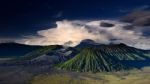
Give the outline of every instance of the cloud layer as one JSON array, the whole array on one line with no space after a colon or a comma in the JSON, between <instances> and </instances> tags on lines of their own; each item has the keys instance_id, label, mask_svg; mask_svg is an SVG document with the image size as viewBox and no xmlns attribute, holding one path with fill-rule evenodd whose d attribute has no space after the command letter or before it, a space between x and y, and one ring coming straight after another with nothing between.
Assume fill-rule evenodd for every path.
<instances>
[{"instance_id":1,"label":"cloud layer","mask_svg":"<svg viewBox=\"0 0 150 84\"><path fill-rule=\"evenodd\" d=\"M149 10L145 11L147 10L136 10L132 12L123 17L122 17L121 21L128 22L132 23L133 25L142 26L150 26L150 11Z\"/></svg>"},{"instance_id":2,"label":"cloud layer","mask_svg":"<svg viewBox=\"0 0 150 84\"><path fill-rule=\"evenodd\" d=\"M54 45L58 44L59 45L63 45L67 43L68 41L70 44L70 46L74 46L78 44L83 40L85 39L89 39L93 40L98 43L102 43L106 44L111 43L124 43L131 46L138 48L145 49L150 49L150 40L149 36L144 35L143 29L144 30L148 29L146 27L140 28L142 27L131 26L131 24L112 20L106 20L88 21L83 21L79 20L73 21L64 20L62 21L57 21L56 23L57 27L55 28L50 28L46 30L43 30L37 31L38 36L29 36L23 39L15 41L17 42L30 45ZM104 24L105 23L106 23L105 26L103 26ZM109 25L113 24L112 25L112 26ZM100 24L102 24L103 22L103 25Z\"/></svg>"}]
</instances>

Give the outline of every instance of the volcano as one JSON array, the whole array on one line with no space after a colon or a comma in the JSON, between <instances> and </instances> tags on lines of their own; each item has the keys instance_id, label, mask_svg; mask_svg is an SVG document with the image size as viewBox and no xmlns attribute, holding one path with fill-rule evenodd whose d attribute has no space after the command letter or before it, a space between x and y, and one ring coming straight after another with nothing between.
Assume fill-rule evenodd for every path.
<instances>
[{"instance_id":1,"label":"volcano","mask_svg":"<svg viewBox=\"0 0 150 84\"><path fill-rule=\"evenodd\" d=\"M83 44L81 41L81 44L80 44L76 47L74 47L81 51L71 59L63 63L60 63L58 66L60 69L73 71L86 72L105 72L125 70L132 68L142 67L146 65L150 65L150 61L149 56L150 58L150 53L147 51L143 50L128 46L122 43L118 44L107 44L109 45L101 44L96 44L96 45L92 43L89 44L88 42L84 43L84 45L81 45ZM141 61L142 63L146 63L141 65Z\"/></svg>"},{"instance_id":2,"label":"volcano","mask_svg":"<svg viewBox=\"0 0 150 84\"><path fill-rule=\"evenodd\" d=\"M57 66L61 69L73 71L86 72L100 72L107 71L105 72L114 71L125 70L129 68L123 64L118 60L117 59L116 57L113 57L104 52L99 48L93 47L95 48L91 47L88 47L90 48L86 48L84 49L78 54L73 58L68 61L65 62Z\"/></svg>"}]
</instances>

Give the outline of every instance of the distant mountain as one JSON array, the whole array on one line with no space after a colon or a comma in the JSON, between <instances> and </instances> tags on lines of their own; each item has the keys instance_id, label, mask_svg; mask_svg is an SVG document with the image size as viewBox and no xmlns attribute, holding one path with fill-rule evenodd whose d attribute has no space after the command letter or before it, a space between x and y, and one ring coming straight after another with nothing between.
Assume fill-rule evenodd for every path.
<instances>
[{"instance_id":1,"label":"distant mountain","mask_svg":"<svg viewBox=\"0 0 150 84\"><path fill-rule=\"evenodd\" d=\"M1 43L0 46L0 57L15 57L22 56L37 49L41 48L41 46L33 46L27 45L16 43Z\"/></svg>"},{"instance_id":2,"label":"distant mountain","mask_svg":"<svg viewBox=\"0 0 150 84\"><path fill-rule=\"evenodd\" d=\"M110 71L115 71L128 69L128 67L131 67L140 68L144 66L150 66L150 52L147 50L135 49L137 48L130 47L122 43L118 44L110 44L106 45L102 44L96 44L90 41L90 44L89 41L84 41L82 42L74 48L76 48L81 51L80 52L80 53L76 55L76 56L69 60L65 62L58 65L59 68L61 69L73 71L89 72L93 72Z\"/></svg>"},{"instance_id":3,"label":"distant mountain","mask_svg":"<svg viewBox=\"0 0 150 84\"><path fill-rule=\"evenodd\" d=\"M48 46L44 46L36 50L26 54L27 55L25 55L21 57L19 57L15 59L11 60L7 63L4 64L6 65L48 65L52 66L51 65L66 61L70 59L75 56L78 52L77 50L71 47L67 47L67 48L60 45L50 45Z\"/></svg>"},{"instance_id":4,"label":"distant mountain","mask_svg":"<svg viewBox=\"0 0 150 84\"><path fill-rule=\"evenodd\" d=\"M76 45L75 48L80 50L81 49L87 47L96 47L100 45L99 43L93 42L95 41L88 39L84 39L86 40L81 41L79 45L78 43L77 47Z\"/></svg>"},{"instance_id":5,"label":"distant mountain","mask_svg":"<svg viewBox=\"0 0 150 84\"><path fill-rule=\"evenodd\" d=\"M111 71L116 71L128 69L128 67L123 64L118 60L117 59L116 57L112 57L108 55L100 49L95 47L94 48L92 47L88 47L90 48L85 48L77 55L73 58L71 59L70 60L58 65L59 68L61 69L73 71L86 72L99 72L106 71L104 72Z\"/></svg>"},{"instance_id":6,"label":"distant mountain","mask_svg":"<svg viewBox=\"0 0 150 84\"><path fill-rule=\"evenodd\" d=\"M60 45L51 45L47 46L41 46L38 48L36 48L36 49L24 54L24 55L13 58L15 59L7 60L7 61L3 63L3 61L1 65L6 65L4 66L9 65L9 66L12 65L25 65L23 66L27 65L29 66L30 65L45 65L50 64L48 65L52 64L57 63L57 57L53 56L50 57L49 55L46 55L51 52L56 52L57 50L62 48L62 46Z\"/></svg>"},{"instance_id":7,"label":"distant mountain","mask_svg":"<svg viewBox=\"0 0 150 84\"><path fill-rule=\"evenodd\" d=\"M142 60L146 59L150 57L150 51L148 50L143 50L128 46L127 45L122 43L118 44L100 44L93 42L95 41L89 40L83 40L80 44L75 47L76 49L81 50L85 48L91 47L95 47L100 49L102 51L106 53L107 55L116 57L117 58L120 60Z\"/></svg>"},{"instance_id":8,"label":"distant mountain","mask_svg":"<svg viewBox=\"0 0 150 84\"><path fill-rule=\"evenodd\" d=\"M37 57L48 54L48 53L56 51L58 49L62 48L62 46L60 45L52 45L48 46L44 46L31 52L26 54L20 58L18 59L21 60L31 60Z\"/></svg>"},{"instance_id":9,"label":"distant mountain","mask_svg":"<svg viewBox=\"0 0 150 84\"><path fill-rule=\"evenodd\" d=\"M52 48L48 51L43 53L43 55L39 54L32 55L28 55L28 59L27 58L27 56L25 56L26 60L28 60L30 61L35 64L36 63L41 64L45 63L43 64L50 64L48 65L52 64L50 65L55 64L62 62L64 62L70 59L75 56L78 52L78 51L70 47L71 48L64 48L60 46L57 46L57 48L53 48L52 50Z\"/></svg>"}]
</instances>

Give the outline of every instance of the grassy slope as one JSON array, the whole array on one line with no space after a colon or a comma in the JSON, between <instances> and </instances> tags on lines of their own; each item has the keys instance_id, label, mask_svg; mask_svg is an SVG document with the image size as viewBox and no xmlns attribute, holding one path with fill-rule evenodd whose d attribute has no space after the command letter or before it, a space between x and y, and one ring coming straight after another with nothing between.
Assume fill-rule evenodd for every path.
<instances>
[{"instance_id":1,"label":"grassy slope","mask_svg":"<svg viewBox=\"0 0 150 84\"><path fill-rule=\"evenodd\" d=\"M108 55L118 58L120 60L144 60L150 58L150 56L145 54L150 54L150 50L149 53L147 50L147 52L140 49L137 49L133 47L128 46L124 44L114 44L106 45L102 44L104 45L98 45L94 47L96 47L100 49L100 50L104 52ZM90 47L88 46L84 46L84 48L82 47L76 47L77 50L81 50L87 47Z\"/></svg>"},{"instance_id":2,"label":"grassy slope","mask_svg":"<svg viewBox=\"0 0 150 84\"><path fill-rule=\"evenodd\" d=\"M142 50L127 46L123 44L118 44L114 45L108 45L110 46L106 45L103 45L99 48L107 54L111 56L115 56L116 57L120 60L143 60L148 58L150 57L146 56L144 51Z\"/></svg>"},{"instance_id":3,"label":"grassy slope","mask_svg":"<svg viewBox=\"0 0 150 84\"><path fill-rule=\"evenodd\" d=\"M50 75L50 74L41 75L35 76L31 82L31 84L149 84L150 80L150 68L145 68L145 69L141 71L137 70L132 70L128 72L123 72L107 73L98 73L94 74L90 73L74 73L70 72L53 74Z\"/></svg>"},{"instance_id":4,"label":"grassy slope","mask_svg":"<svg viewBox=\"0 0 150 84\"><path fill-rule=\"evenodd\" d=\"M63 47L59 45L52 45L50 46L45 46L41 48L29 53L22 57L17 59L18 60L30 60L39 56L49 53L50 51Z\"/></svg>"},{"instance_id":5,"label":"grassy slope","mask_svg":"<svg viewBox=\"0 0 150 84\"><path fill-rule=\"evenodd\" d=\"M94 72L109 71L115 71L127 69L127 67L125 66L118 60L113 57L111 57L100 50L101 49L95 48L86 48L82 50L81 53L80 53L73 58L66 62L59 65L57 66L61 69L73 71L88 72Z\"/></svg>"}]
</instances>

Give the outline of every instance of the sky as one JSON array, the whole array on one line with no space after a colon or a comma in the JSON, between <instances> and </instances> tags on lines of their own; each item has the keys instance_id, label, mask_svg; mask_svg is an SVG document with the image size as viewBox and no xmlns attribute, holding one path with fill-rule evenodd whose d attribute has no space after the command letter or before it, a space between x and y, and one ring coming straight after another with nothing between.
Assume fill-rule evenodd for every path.
<instances>
[{"instance_id":1,"label":"sky","mask_svg":"<svg viewBox=\"0 0 150 84\"><path fill-rule=\"evenodd\" d=\"M104 19L111 20L107 22L109 22L114 24L117 25L123 24L124 25L128 25L129 24L120 23L117 21L112 21L113 20L117 20L121 18L123 16L131 12L131 11L138 10L149 9L150 7L150 1L148 0L1 0L0 3L0 42L11 41L15 39L18 42L29 44L42 44L57 43L57 42L53 40L49 41L44 39L48 38L53 37L53 39L56 39L54 32L59 33L60 30L64 31L63 30L67 27L65 25L69 26L73 29L70 29L70 27L68 31L76 28L76 29L74 33L82 34L79 32L86 31L83 37L78 40L74 40L77 42L75 44L79 42L84 39L88 39L93 38L90 34L90 36L86 36L86 34L89 34L89 29L87 32L87 24L92 23L92 26L98 23L94 21L102 22L99 20L106 20ZM97 38L94 33L95 40L94 38L93 40L100 42L108 43L109 42L111 38L117 39L121 39L125 40L129 38L127 38L123 37L105 37L109 35L104 35L100 34L100 37L104 38L101 42L99 39L101 38ZM138 33L134 31L133 37L129 39L133 39L127 41L134 41L134 42L124 42L131 45L139 45L137 44L133 44L137 41L133 40L134 37L141 38L142 38L142 42L149 37L145 36L144 37L139 34L139 30ZM70 35L66 35L66 32L60 35L60 37L58 33L58 37L56 38L61 37L61 35L64 34L68 39ZM65 40L60 43L58 41L58 44L63 44L68 41L71 40L69 39L69 40ZM85 27L85 30L79 31L81 27ZM61 29L54 30L50 30L53 28L59 28ZM47 32L49 33L43 35L43 31ZM83 26L74 26L74 24L76 25L78 24ZM110 33L107 29L106 27L107 34L108 33ZM39 40L43 40L40 43ZM60 39L66 39L64 38L59 38ZM46 38L42 38L42 37L46 37ZM145 43L144 48L146 44ZM75 36L71 37L72 38Z\"/></svg>"}]
</instances>

